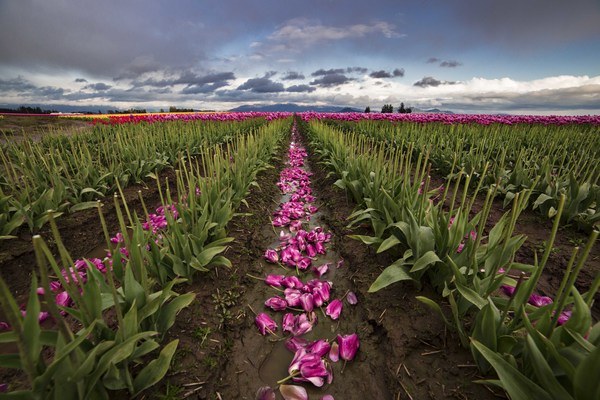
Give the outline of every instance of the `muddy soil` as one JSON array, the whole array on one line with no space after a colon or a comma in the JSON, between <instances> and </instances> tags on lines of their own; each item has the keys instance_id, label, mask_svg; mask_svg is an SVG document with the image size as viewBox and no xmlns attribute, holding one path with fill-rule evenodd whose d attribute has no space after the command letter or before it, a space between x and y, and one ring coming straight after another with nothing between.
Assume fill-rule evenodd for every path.
<instances>
[{"instance_id":1,"label":"muddy soil","mask_svg":"<svg viewBox=\"0 0 600 400\"><path fill-rule=\"evenodd\" d=\"M69 135L93 129L92 125L87 121L81 119L67 118L61 118L57 116L4 115L0 120L0 143L7 141L14 141L19 142L28 137L37 142L43 136L52 132Z\"/></svg>"}]
</instances>

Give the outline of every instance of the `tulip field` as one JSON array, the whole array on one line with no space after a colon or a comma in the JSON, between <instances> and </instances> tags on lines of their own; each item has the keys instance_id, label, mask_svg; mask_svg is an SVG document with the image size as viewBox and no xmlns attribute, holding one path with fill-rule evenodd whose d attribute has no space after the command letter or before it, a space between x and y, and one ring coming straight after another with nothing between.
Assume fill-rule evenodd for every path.
<instances>
[{"instance_id":1,"label":"tulip field","mask_svg":"<svg viewBox=\"0 0 600 400\"><path fill-rule=\"evenodd\" d=\"M76 120L78 131L69 131L67 122L36 135L0 136L0 398L31 399L320 399L553 399L600 400L600 294L600 116L565 117L352 113L306 113L209 113L114 115Z\"/></svg>"}]
</instances>

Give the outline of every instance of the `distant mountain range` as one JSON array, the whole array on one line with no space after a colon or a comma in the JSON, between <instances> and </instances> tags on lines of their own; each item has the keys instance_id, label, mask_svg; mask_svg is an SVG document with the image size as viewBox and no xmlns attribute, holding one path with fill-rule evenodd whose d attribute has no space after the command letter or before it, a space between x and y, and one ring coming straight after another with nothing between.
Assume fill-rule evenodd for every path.
<instances>
[{"instance_id":1,"label":"distant mountain range","mask_svg":"<svg viewBox=\"0 0 600 400\"><path fill-rule=\"evenodd\" d=\"M245 105L234 108L228 111L239 112L248 112L252 111L259 112L305 112L309 111L322 112L333 112L337 113L344 112L361 112L364 110L359 110L351 107L329 106L305 106L292 103L280 103L282 104L264 105Z\"/></svg>"},{"instance_id":2,"label":"distant mountain range","mask_svg":"<svg viewBox=\"0 0 600 400\"><path fill-rule=\"evenodd\" d=\"M363 112L365 108L359 109L354 107L334 106L326 105L322 106L310 105L301 105L293 103L281 103L270 105L244 105L228 110L235 112L248 112L252 111L261 112L295 112L297 113L310 111L321 112L345 113L350 112ZM116 108L105 105L90 106L62 105L26 104L26 106L33 107L39 107L45 110L54 110L61 112L103 113ZM453 111L441 110L436 108L430 109L421 109L413 107L413 112L428 113L440 113L453 114ZM15 109L22 105L8 104L0 104L0 108L10 108ZM377 112L380 110L372 106L372 112Z\"/></svg>"}]
</instances>

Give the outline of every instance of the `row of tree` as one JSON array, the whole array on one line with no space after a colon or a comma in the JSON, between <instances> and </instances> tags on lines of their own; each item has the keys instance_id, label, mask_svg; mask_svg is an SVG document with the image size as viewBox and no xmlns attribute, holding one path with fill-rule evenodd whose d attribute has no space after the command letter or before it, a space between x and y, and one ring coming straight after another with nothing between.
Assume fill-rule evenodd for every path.
<instances>
[{"instance_id":1,"label":"row of tree","mask_svg":"<svg viewBox=\"0 0 600 400\"><path fill-rule=\"evenodd\" d=\"M384 104L381 110L381 113L393 113L394 109L393 105L389 104ZM399 113L411 113L412 111L413 110L409 107L410 108L405 108L404 103L401 103L397 111ZM367 106L364 112L366 113L370 113L371 111L370 106Z\"/></svg>"}]
</instances>

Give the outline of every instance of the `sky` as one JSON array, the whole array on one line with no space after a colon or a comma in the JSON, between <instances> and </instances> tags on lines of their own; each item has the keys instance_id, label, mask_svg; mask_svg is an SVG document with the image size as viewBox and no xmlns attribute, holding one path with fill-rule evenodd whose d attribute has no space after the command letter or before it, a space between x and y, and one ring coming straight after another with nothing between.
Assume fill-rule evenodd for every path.
<instances>
[{"instance_id":1,"label":"sky","mask_svg":"<svg viewBox=\"0 0 600 400\"><path fill-rule=\"evenodd\" d=\"M244 105L264 105L281 103L348 106L362 110L367 106L377 112L385 103L423 109L435 108L470 113L555 114L600 114L600 0L408 0L151 0L0 0L0 104L62 104L96 107L161 109L171 107L222 110Z\"/></svg>"}]
</instances>

